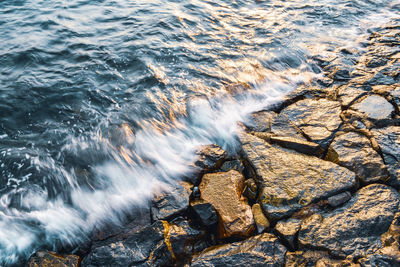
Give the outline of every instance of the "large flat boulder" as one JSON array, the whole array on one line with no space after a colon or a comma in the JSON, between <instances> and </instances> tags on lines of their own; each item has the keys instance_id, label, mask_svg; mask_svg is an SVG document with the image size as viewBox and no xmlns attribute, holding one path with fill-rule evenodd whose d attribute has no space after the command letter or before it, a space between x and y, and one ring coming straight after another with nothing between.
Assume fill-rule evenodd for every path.
<instances>
[{"instance_id":1,"label":"large flat boulder","mask_svg":"<svg viewBox=\"0 0 400 267\"><path fill-rule=\"evenodd\" d=\"M360 189L358 192L348 203L332 212L326 213L315 214L306 219L302 222L301 229L299 233L299 243L304 246L327 250L333 256L341 257L352 256L357 258L372 254L382 248L381 237L383 233L387 232L395 216L399 209L400 199L400 195L392 188L385 185L377 184L373 184Z\"/></svg>"},{"instance_id":2,"label":"large flat boulder","mask_svg":"<svg viewBox=\"0 0 400 267\"><path fill-rule=\"evenodd\" d=\"M346 133L338 133L329 148L327 159L337 163L355 172L356 174L362 181L367 183L387 180L389 176L388 171L381 157L372 147L369 139L365 136L359 133L353 132Z\"/></svg>"},{"instance_id":3,"label":"large flat boulder","mask_svg":"<svg viewBox=\"0 0 400 267\"><path fill-rule=\"evenodd\" d=\"M212 205L218 213L219 220L218 225L218 231L219 237L223 238L233 236L247 237L252 233L255 227L253 215L250 207L247 202L247 200L242 194L244 187L244 178L242 174L232 169L231 171L205 174L202 178L199 188L201 193L201 198Z\"/></svg>"},{"instance_id":4,"label":"large flat boulder","mask_svg":"<svg viewBox=\"0 0 400 267\"><path fill-rule=\"evenodd\" d=\"M260 186L259 202L262 206L264 210L271 219L278 219L290 215L304 207L312 203L350 189L356 186L356 181L355 174L347 169L339 166L331 162L322 160L316 157L306 155L290 150L271 145L261 139L249 134L244 133L240 135L243 151L245 156L253 167L258 178Z\"/></svg>"},{"instance_id":5,"label":"large flat boulder","mask_svg":"<svg viewBox=\"0 0 400 267\"><path fill-rule=\"evenodd\" d=\"M281 115L285 116L300 129L314 142L322 145L327 146L333 137L334 132L338 130L342 122L340 118L341 106L339 102L325 99L321 99L317 100L313 99L304 99L293 104L282 110Z\"/></svg>"},{"instance_id":6,"label":"large flat boulder","mask_svg":"<svg viewBox=\"0 0 400 267\"><path fill-rule=\"evenodd\" d=\"M270 266L283 266L286 249L273 234L265 233L260 235L255 236L243 241L209 248L202 252L197 256L193 257L191 267L201 267L205 266L209 267L224 266L238 267L247 266L259 267Z\"/></svg>"}]
</instances>

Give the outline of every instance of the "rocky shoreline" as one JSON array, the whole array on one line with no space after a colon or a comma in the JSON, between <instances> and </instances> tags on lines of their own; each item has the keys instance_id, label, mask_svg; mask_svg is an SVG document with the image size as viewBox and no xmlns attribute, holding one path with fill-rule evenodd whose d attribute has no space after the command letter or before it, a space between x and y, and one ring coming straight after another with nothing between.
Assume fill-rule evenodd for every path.
<instances>
[{"instance_id":1,"label":"rocky shoreline","mask_svg":"<svg viewBox=\"0 0 400 267\"><path fill-rule=\"evenodd\" d=\"M242 145L240 154L232 157L215 144L203 147L195 164L200 173L181 182L169 193L161 193L152 200L148 208L138 208L137 215L122 229L104 229L96 234L89 246L76 249L75 255L60 255L42 250L31 257L27 266L252 266L400 266L400 125L400 23L392 23L372 30L362 52L342 48L312 59L323 71L324 77L303 85L287 96L281 103L252 115L252 123L243 126L244 131L238 135Z\"/></svg>"}]
</instances>

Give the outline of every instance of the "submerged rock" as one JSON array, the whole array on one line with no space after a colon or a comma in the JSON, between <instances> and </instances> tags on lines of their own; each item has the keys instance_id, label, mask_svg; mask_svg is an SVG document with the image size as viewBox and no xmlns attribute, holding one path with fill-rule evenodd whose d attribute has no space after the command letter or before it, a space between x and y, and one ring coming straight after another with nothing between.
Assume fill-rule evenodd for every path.
<instances>
[{"instance_id":1,"label":"submerged rock","mask_svg":"<svg viewBox=\"0 0 400 267\"><path fill-rule=\"evenodd\" d=\"M371 131L377 142L382 152L384 159L386 165L387 165L390 175L389 184L396 187L400 187L400 163L399 165L400 157L400 126L391 126L381 129L374 129Z\"/></svg>"},{"instance_id":2,"label":"submerged rock","mask_svg":"<svg viewBox=\"0 0 400 267\"><path fill-rule=\"evenodd\" d=\"M189 207L189 199L191 192L192 185L186 182L181 181L177 183L171 191L165 191L155 196L152 201L151 206L151 212L153 221L160 220L166 220L180 213L181 213Z\"/></svg>"},{"instance_id":3,"label":"submerged rock","mask_svg":"<svg viewBox=\"0 0 400 267\"><path fill-rule=\"evenodd\" d=\"M367 183L379 181L385 181L388 179L389 175L388 171L381 157L371 146L370 140L365 136L359 133L351 132L346 133L338 133L329 148L327 159L337 163L355 172L356 174L362 181Z\"/></svg>"},{"instance_id":4,"label":"submerged rock","mask_svg":"<svg viewBox=\"0 0 400 267\"><path fill-rule=\"evenodd\" d=\"M299 241L301 245L327 250L331 255L339 257L345 257L350 255L357 258L372 254L380 249L383 246L380 239L382 234L386 232L394 219L395 213L399 211L400 196L395 190L385 185L373 184L359 190L357 194L343 207L337 209L330 213L315 214L303 221L301 227L299 234Z\"/></svg>"},{"instance_id":5,"label":"submerged rock","mask_svg":"<svg viewBox=\"0 0 400 267\"><path fill-rule=\"evenodd\" d=\"M244 187L244 179L243 175L236 171L232 170L233 171L207 174L204 175L199 186L201 194L201 198L212 205L217 211L219 216L218 233L221 238L236 236L247 237L254 231L254 221L250 206L248 205L247 200L242 194Z\"/></svg>"},{"instance_id":6,"label":"submerged rock","mask_svg":"<svg viewBox=\"0 0 400 267\"><path fill-rule=\"evenodd\" d=\"M242 144L242 148L245 156L254 168L259 180L260 189L259 202L262 206L264 210L271 219L279 219L283 217L288 216L308 205L321 199L324 199L355 187L356 183L355 174L352 172L331 162L325 161L321 159L271 145L252 135L248 134L241 134L240 137Z\"/></svg>"},{"instance_id":7,"label":"submerged rock","mask_svg":"<svg viewBox=\"0 0 400 267\"><path fill-rule=\"evenodd\" d=\"M79 267L80 257L76 255L60 255L53 252L43 251L38 251L30 258L28 263L28 267Z\"/></svg>"},{"instance_id":8,"label":"submerged rock","mask_svg":"<svg viewBox=\"0 0 400 267\"><path fill-rule=\"evenodd\" d=\"M339 102L322 99L318 100L312 99L307 99L296 102L285 109L280 113L284 115L299 128L314 142L326 147L333 137L334 132L338 130L342 122L340 118L341 108Z\"/></svg>"},{"instance_id":9,"label":"submerged rock","mask_svg":"<svg viewBox=\"0 0 400 267\"><path fill-rule=\"evenodd\" d=\"M237 267L248 266L258 267L267 266L283 266L286 249L283 245L279 243L278 239L272 234L265 233L260 235L255 236L243 241L209 248L194 257L193 256L191 267L197 267L206 266L210 267L225 266Z\"/></svg>"}]
</instances>

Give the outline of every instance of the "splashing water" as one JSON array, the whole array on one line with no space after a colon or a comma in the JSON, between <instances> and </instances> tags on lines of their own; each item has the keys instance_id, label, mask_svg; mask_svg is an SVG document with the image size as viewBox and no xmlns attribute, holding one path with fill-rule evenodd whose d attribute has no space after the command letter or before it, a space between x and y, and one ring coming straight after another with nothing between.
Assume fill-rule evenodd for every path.
<instances>
[{"instance_id":1,"label":"splashing water","mask_svg":"<svg viewBox=\"0 0 400 267\"><path fill-rule=\"evenodd\" d=\"M0 37L5 45L0 50L0 115L0 171L1 175L0 200L0 264L13 264L43 247L54 249L64 246L74 246L88 239L92 230L106 224L121 224L136 205L145 205L156 191L165 190L177 180L194 172L190 165L195 159L195 152L200 145L216 143L232 153L237 147L236 133L241 130L237 122L246 121L250 114L274 104L299 85L322 74L310 58L314 55L335 55L334 48L341 46L363 50L356 40L378 21L383 23L397 17L399 5L391 1L310 1L187 1L183 3L155 1L136 3L121 1L52 1L7 1L0 4Z\"/></svg>"}]
</instances>

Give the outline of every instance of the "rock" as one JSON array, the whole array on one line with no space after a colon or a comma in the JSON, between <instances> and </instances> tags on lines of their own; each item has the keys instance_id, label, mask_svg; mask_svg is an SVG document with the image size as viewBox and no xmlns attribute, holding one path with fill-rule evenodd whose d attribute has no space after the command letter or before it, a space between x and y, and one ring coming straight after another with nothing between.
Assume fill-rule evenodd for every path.
<instances>
[{"instance_id":1,"label":"rock","mask_svg":"<svg viewBox=\"0 0 400 267\"><path fill-rule=\"evenodd\" d=\"M365 136L359 133L354 132L342 133L337 134L334 139L329 148L329 151L326 158L329 160L347 168L355 172L356 174L363 182L368 183L380 181L385 181L388 179L389 175L388 171L381 157L371 146L369 139Z\"/></svg>"},{"instance_id":2,"label":"rock","mask_svg":"<svg viewBox=\"0 0 400 267\"><path fill-rule=\"evenodd\" d=\"M377 254L373 254L375 255L370 255L367 257L359 259L358 262L362 267L389 267L400 266L400 262L397 260L389 256L385 255Z\"/></svg>"},{"instance_id":3,"label":"rock","mask_svg":"<svg viewBox=\"0 0 400 267\"><path fill-rule=\"evenodd\" d=\"M376 95L368 96L360 102L351 106L351 108L357 111L364 113L368 119L378 126L384 125L390 123L394 109L392 105L384 98L380 96Z\"/></svg>"},{"instance_id":4,"label":"rock","mask_svg":"<svg viewBox=\"0 0 400 267\"><path fill-rule=\"evenodd\" d=\"M378 57L380 58L373 58L368 61L366 65L369 68L375 68L380 67L386 65L387 61L386 59L382 58Z\"/></svg>"},{"instance_id":5,"label":"rock","mask_svg":"<svg viewBox=\"0 0 400 267\"><path fill-rule=\"evenodd\" d=\"M278 114L271 123L271 128L270 132L275 135L278 136L285 137L283 136L290 137L294 137L298 139L306 140L303 135L301 130L290 121L288 117L284 114Z\"/></svg>"},{"instance_id":6,"label":"rock","mask_svg":"<svg viewBox=\"0 0 400 267\"><path fill-rule=\"evenodd\" d=\"M320 157L323 155L324 151L318 144L304 140L305 139L298 139L294 137L285 137L275 136L268 133L255 132L251 134L253 134L259 138L260 138L272 144L277 144L282 147L290 149L295 150L298 152L309 155L314 155Z\"/></svg>"},{"instance_id":7,"label":"rock","mask_svg":"<svg viewBox=\"0 0 400 267\"><path fill-rule=\"evenodd\" d=\"M381 129L374 129L371 131L381 150L384 158L385 163L388 168L390 174L390 178L388 182L391 186L400 187L400 163L399 165L400 157L400 126L391 126Z\"/></svg>"},{"instance_id":8,"label":"rock","mask_svg":"<svg viewBox=\"0 0 400 267\"><path fill-rule=\"evenodd\" d=\"M331 196L352 188L356 185L355 174L350 171L331 162L326 161L290 150L271 145L252 135L248 134L240 134L240 138L244 155L252 165L259 179L259 202L269 218L275 220L290 215L308 205L321 199L325 199Z\"/></svg>"},{"instance_id":9,"label":"rock","mask_svg":"<svg viewBox=\"0 0 400 267\"><path fill-rule=\"evenodd\" d=\"M179 217L170 223L169 227L168 232L166 236L166 244L171 247L168 249L172 252L174 260L175 258L180 264L187 258L193 255L193 254L201 251L207 247L206 240L206 235L205 231L192 228L187 221L182 218L183 217Z\"/></svg>"},{"instance_id":10,"label":"rock","mask_svg":"<svg viewBox=\"0 0 400 267\"><path fill-rule=\"evenodd\" d=\"M220 147L220 146L213 144L211 145L206 145L201 147L197 153L197 159L194 164L197 168L205 172L217 169L227 158L227 152Z\"/></svg>"},{"instance_id":11,"label":"rock","mask_svg":"<svg viewBox=\"0 0 400 267\"><path fill-rule=\"evenodd\" d=\"M245 196L249 199L254 201L256 199L257 195L257 185L254 179L250 178L245 181L245 188L243 192L244 196Z\"/></svg>"},{"instance_id":12,"label":"rock","mask_svg":"<svg viewBox=\"0 0 400 267\"><path fill-rule=\"evenodd\" d=\"M337 207L345 203L350 200L352 195L351 194L351 193L347 191L342 193L341 193L337 195L332 196L328 198L328 204L332 207Z\"/></svg>"},{"instance_id":13,"label":"rock","mask_svg":"<svg viewBox=\"0 0 400 267\"><path fill-rule=\"evenodd\" d=\"M168 245L163 238L168 235L169 224L167 222L157 221L152 225L147 227L136 232L124 239L98 246L93 247L87 256L83 260L81 264L82 267L88 266L92 267L97 266L154 266L171 265L173 258Z\"/></svg>"},{"instance_id":14,"label":"rock","mask_svg":"<svg viewBox=\"0 0 400 267\"><path fill-rule=\"evenodd\" d=\"M358 192L347 204L329 213L316 214L302 221L301 229L299 233L299 243L304 246L312 247L327 250L332 256L343 257L350 255L356 258L375 253L382 245L380 239L382 234L386 232L394 219L395 213L399 211L400 196L395 190L387 186L378 184L373 184L360 189Z\"/></svg>"},{"instance_id":15,"label":"rock","mask_svg":"<svg viewBox=\"0 0 400 267\"><path fill-rule=\"evenodd\" d=\"M280 221L276 224L275 229L277 233L290 247L293 250L297 248L297 235L300 229L301 223L302 222L298 219L291 218L283 221Z\"/></svg>"},{"instance_id":16,"label":"rock","mask_svg":"<svg viewBox=\"0 0 400 267\"><path fill-rule=\"evenodd\" d=\"M244 169L244 167L240 160L232 160L230 161L225 161L221 167L220 166L220 171L225 172L232 170L235 170L241 173L243 173Z\"/></svg>"},{"instance_id":17,"label":"rock","mask_svg":"<svg viewBox=\"0 0 400 267\"><path fill-rule=\"evenodd\" d=\"M310 99L306 99L297 102L289 106L282 111L281 114L287 116L289 120L295 124L299 128L314 142L319 144L323 147L327 147L333 137L334 132L338 130L342 122L340 118L341 109L339 102L322 99L318 100Z\"/></svg>"},{"instance_id":18,"label":"rock","mask_svg":"<svg viewBox=\"0 0 400 267\"><path fill-rule=\"evenodd\" d=\"M341 261L337 260L333 260L329 258L328 252L324 251L317 251L309 250L305 251L286 252L285 267L312 267L310 266L322 267L332 266L338 267L343 265L340 265Z\"/></svg>"},{"instance_id":19,"label":"rock","mask_svg":"<svg viewBox=\"0 0 400 267\"><path fill-rule=\"evenodd\" d=\"M170 191L166 191L161 193L154 197L152 201L151 208L152 217L153 221L160 220L166 220L181 213L189 207L189 199L191 192L192 185L186 182L181 181Z\"/></svg>"},{"instance_id":20,"label":"rock","mask_svg":"<svg viewBox=\"0 0 400 267\"><path fill-rule=\"evenodd\" d=\"M338 92L339 102L340 100L341 105L345 107L346 108L348 107L361 97L366 95L368 93L362 87L358 86L348 86L344 85L344 86L339 87Z\"/></svg>"},{"instance_id":21,"label":"rock","mask_svg":"<svg viewBox=\"0 0 400 267\"><path fill-rule=\"evenodd\" d=\"M192 209L202 224L203 225L209 227L218 223L218 216L216 211L213 206L209 203L204 201L205 200L197 199L199 200L195 200L190 203Z\"/></svg>"},{"instance_id":22,"label":"rock","mask_svg":"<svg viewBox=\"0 0 400 267\"><path fill-rule=\"evenodd\" d=\"M250 206L248 205L247 200L242 194L244 187L244 179L243 175L236 171L232 170L233 171L205 174L203 177L199 187L201 194L201 198L212 205L216 210L219 216L218 233L220 238L224 238L232 236L245 237L249 236L254 231L254 221Z\"/></svg>"},{"instance_id":23,"label":"rock","mask_svg":"<svg viewBox=\"0 0 400 267\"><path fill-rule=\"evenodd\" d=\"M251 115L249 123L244 124L252 131L263 132L269 131L268 132L272 131L271 130L271 126L272 122L277 115L275 112L271 111L259 111L261 112L256 112L252 114Z\"/></svg>"},{"instance_id":24,"label":"rock","mask_svg":"<svg viewBox=\"0 0 400 267\"><path fill-rule=\"evenodd\" d=\"M257 203L252 206L252 211L254 219L256 224L258 234L269 228L270 226L270 224L268 220L265 216L260 205Z\"/></svg>"},{"instance_id":25,"label":"rock","mask_svg":"<svg viewBox=\"0 0 400 267\"><path fill-rule=\"evenodd\" d=\"M347 69L346 66L337 66L332 69L330 75L329 73L328 77L336 81L346 81L350 79L351 77L350 75L351 69Z\"/></svg>"},{"instance_id":26,"label":"rock","mask_svg":"<svg viewBox=\"0 0 400 267\"><path fill-rule=\"evenodd\" d=\"M28 266L31 267L78 267L79 265L80 257L76 255L60 255L53 252L43 251L38 251L29 259Z\"/></svg>"},{"instance_id":27,"label":"rock","mask_svg":"<svg viewBox=\"0 0 400 267\"><path fill-rule=\"evenodd\" d=\"M238 267L247 266L259 267L268 266L281 266L284 264L284 260L286 249L273 234L265 233L260 235L254 236L240 242L231 243L209 248L197 255L193 257L191 267L200 267L207 266L211 267L222 266Z\"/></svg>"},{"instance_id":28,"label":"rock","mask_svg":"<svg viewBox=\"0 0 400 267\"><path fill-rule=\"evenodd\" d=\"M272 111L263 111L261 112L253 113L251 118L252 118L251 122L246 125L251 131L258 132L266 132L278 136L294 137L299 139L306 140L302 135L301 130L291 123L287 116L280 114L278 114Z\"/></svg>"}]
</instances>

